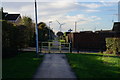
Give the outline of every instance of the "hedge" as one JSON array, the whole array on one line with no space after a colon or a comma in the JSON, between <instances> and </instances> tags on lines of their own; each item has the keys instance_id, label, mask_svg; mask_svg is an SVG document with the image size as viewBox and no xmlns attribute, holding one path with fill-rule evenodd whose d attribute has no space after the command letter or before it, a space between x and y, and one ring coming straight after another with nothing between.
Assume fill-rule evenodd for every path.
<instances>
[{"instance_id":1,"label":"hedge","mask_svg":"<svg viewBox=\"0 0 120 80\"><path fill-rule=\"evenodd\" d=\"M107 53L115 54L120 53L120 38L106 38L106 41Z\"/></svg>"}]
</instances>

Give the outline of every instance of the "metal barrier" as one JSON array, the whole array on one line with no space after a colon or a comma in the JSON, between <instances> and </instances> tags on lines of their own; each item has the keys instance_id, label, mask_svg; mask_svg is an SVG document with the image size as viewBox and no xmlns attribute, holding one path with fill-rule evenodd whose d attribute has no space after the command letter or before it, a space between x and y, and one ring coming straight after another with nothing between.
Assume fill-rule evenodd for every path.
<instances>
[{"instance_id":1,"label":"metal barrier","mask_svg":"<svg viewBox=\"0 0 120 80\"><path fill-rule=\"evenodd\" d=\"M41 52L44 53L69 53L70 51L70 43L66 43L56 42L42 42L41 45Z\"/></svg>"}]
</instances>

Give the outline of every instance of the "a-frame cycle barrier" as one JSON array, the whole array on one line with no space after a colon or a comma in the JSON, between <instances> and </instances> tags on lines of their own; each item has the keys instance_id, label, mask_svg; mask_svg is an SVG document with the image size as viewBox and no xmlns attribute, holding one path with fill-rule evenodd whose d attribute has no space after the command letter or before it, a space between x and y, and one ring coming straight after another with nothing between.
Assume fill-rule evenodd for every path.
<instances>
[{"instance_id":1,"label":"a-frame cycle barrier","mask_svg":"<svg viewBox=\"0 0 120 80\"><path fill-rule=\"evenodd\" d=\"M41 45L41 52L44 53L69 53L70 51L70 43L66 43L56 42L42 42Z\"/></svg>"}]
</instances>

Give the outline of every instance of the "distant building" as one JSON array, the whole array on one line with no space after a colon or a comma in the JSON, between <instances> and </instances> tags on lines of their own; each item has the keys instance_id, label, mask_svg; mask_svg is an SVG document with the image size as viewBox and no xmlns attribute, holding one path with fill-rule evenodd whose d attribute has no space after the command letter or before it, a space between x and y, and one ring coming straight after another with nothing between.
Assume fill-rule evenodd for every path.
<instances>
[{"instance_id":1,"label":"distant building","mask_svg":"<svg viewBox=\"0 0 120 80\"><path fill-rule=\"evenodd\" d=\"M70 41L71 39L72 43L72 47L77 50L84 51L105 51L106 49L106 38L120 38L120 22L115 22L113 26L113 29L111 30L102 30L93 32L91 31L83 31L79 33L76 33L68 34L68 41Z\"/></svg>"},{"instance_id":2,"label":"distant building","mask_svg":"<svg viewBox=\"0 0 120 80\"><path fill-rule=\"evenodd\" d=\"M10 14L6 12L3 12L3 8L1 8L2 14L2 20L7 20L5 21L11 22L16 25L20 25L21 23L21 15L19 14Z\"/></svg>"},{"instance_id":3,"label":"distant building","mask_svg":"<svg viewBox=\"0 0 120 80\"><path fill-rule=\"evenodd\" d=\"M120 32L120 22L114 22L114 25L112 31L119 32Z\"/></svg>"},{"instance_id":4,"label":"distant building","mask_svg":"<svg viewBox=\"0 0 120 80\"><path fill-rule=\"evenodd\" d=\"M114 33L114 37L120 37L120 22L115 22L112 30Z\"/></svg>"}]
</instances>

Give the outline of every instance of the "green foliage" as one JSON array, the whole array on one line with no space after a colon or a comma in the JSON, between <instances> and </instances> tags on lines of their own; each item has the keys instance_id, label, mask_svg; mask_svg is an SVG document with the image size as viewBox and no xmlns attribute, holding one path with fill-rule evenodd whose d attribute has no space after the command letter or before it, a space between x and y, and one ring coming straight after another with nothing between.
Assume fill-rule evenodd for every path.
<instances>
[{"instance_id":1,"label":"green foliage","mask_svg":"<svg viewBox=\"0 0 120 80\"><path fill-rule=\"evenodd\" d=\"M54 37L54 32L50 29L48 27L46 24L47 23L41 22L38 24L38 32L39 42L44 42L49 40L49 35L50 35L50 39L53 39ZM49 33L50 31L50 34Z\"/></svg>"},{"instance_id":2,"label":"green foliage","mask_svg":"<svg viewBox=\"0 0 120 80\"><path fill-rule=\"evenodd\" d=\"M120 38L106 38L106 41L107 53L112 53L116 54L116 53L120 52Z\"/></svg>"},{"instance_id":3,"label":"green foliage","mask_svg":"<svg viewBox=\"0 0 120 80\"><path fill-rule=\"evenodd\" d=\"M22 19L22 25L24 25L28 27L31 27L32 23L32 19L30 17L24 16Z\"/></svg>"},{"instance_id":4,"label":"green foliage","mask_svg":"<svg viewBox=\"0 0 120 80\"><path fill-rule=\"evenodd\" d=\"M30 30L27 30L27 27L23 25L19 25L21 26L17 26L18 32L17 31L18 35L17 39L18 41L18 45L19 49L27 47L29 44L29 35L28 31Z\"/></svg>"},{"instance_id":5,"label":"green foliage","mask_svg":"<svg viewBox=\"0 0 120 80\"><path fill-rule=\"evenodd\" d=\"M2 70L2 74L3 80L6 79L4 80L8 79L9 80L11 78L15 78L17 80L17 79L28 78L30 79L33 78L33 74L34 75L37 68L40 64L42 62L43 56L44 55L40 55L38 59L36 58L34 61L35 54L37 53L33 52L25 52L23 53L23 52L18 55L14 57L6 59L3 59L3 63L2 66L3 66Z\"/></svg>"},{"instance_id":6,"label":"green foliage","mask_svg":"<svg viewBox=\"0 0 120 80\"><path fill-rule=\"evenodd\" d=\"M62 43L65 43L65 40L58 40Z\"/></svg>"},{"instance_id":7,"label":"green foliage","mask_svg":"<svg viewBox=\"0 0 120 80\"><path fill-rule=\"evenodd\" d=\"M25 15L22 19L22 25L26 26L27 39L28 45L28 46L32 46L34 41L33 42L34 38L34 32L35 30L34 23L33 23L31 18L26 16Z\"/></svg>"},{"instance_id":8,"label":"green foliage","mask_svg":"<svg viewBox=\"0 0 120 80\"><path fill-rule=\"evenodd\" d=\"M99 79L105 78L103 79L108 78L119 78L120 72L120 65L119 60L120 62L120 57L116 56L103 57L102 55L104 54L98 55L100 54L88 54L82 53L84 54L80 53L82 54L66 54L68 59L68 61L76 74L79 79L80 77L80 80L82 80L90 78L98 79L101 78Z\"/></svg>"},{"instance_id":9,"label":"green foliage","mask_svg":"<svg viewBox=\"0 0 120 80\"><path fill-rule=\"evenodd\" d=\"M32 32L31 33L32 27L24 26L26 25L21 25L17 26L12 24L12 23L5 21L1 21L2 23L2 47L3 57L9 57L17 54L18 50L20 50L22 48L29 46L31 42L32 44L33 40L33 37L34 31Z\"/></svg>"},{"instance_id":10,"label":"green foliage","mask_svg":"<svg viewBox=\"0 0 120 80\"><path fill-rule=\"evenodd\" d=\"M38 29L39 29L43 30L46 26L47 27L46 23L42 22L41 21L38 25Z\"/></svg>"},{"instance_id":11,"label":"green foliage","mask_svg":"<svg viewBox=\"0 0 120 80\"><path fill-rule=\"evenodd\" d=\"M59 37L64 35L63 32L57 32L57 36Z\"/></svg>"},{"instance_id":12,"label":"green foliage","mask_svg":"<svg viewBox=\"0 0 120 80\"><path fill-rule=\"evenodd\" d=\"M12 56L16 54L14 53L16 53L18 49L17 44L18 43L17 40L18 42L17 38L18 34L17 36L17 27L16 26L12 26L14 25L5 21L2 21L2 47L3 57L6 56Z\"/></svg>"},{"instance_id":13,"label":"green foliage","mask_svg":"<svg viewBox=\"0 0 120 80\"><path fill-rule=\"evenodd\" d=\"M1 20L0 22L2 23L2 32L3 30L2 35L2 47L3 57L9 57L17 54L18 50L22 50L20 49L30 46L35 46L35 36L36 38L35 34L34 23L33 23L31 18L25 16L22 18L22 22L21 25L15 25L12 23L5 21ZM51 29L50 30L44 22L42 22L38 24L38 28L39 42L44 41L48 41L49 37L48 39L49 35L49 31L50 31L51 39L53 39L54 33Z\"/></svg>"},{"instance_id":14,"label":"green foliage","mask_svg":"<svg viewBox=\"0 0 120 80\"><path fill-rule=\"evenodd\" d=\"M57 32L56 36L57 35L58 36L58 40L65 39L64 37L64 33L62 32Z\"/></svg>"}]
</instances>

